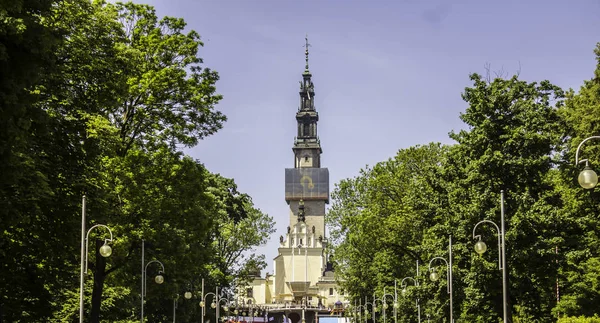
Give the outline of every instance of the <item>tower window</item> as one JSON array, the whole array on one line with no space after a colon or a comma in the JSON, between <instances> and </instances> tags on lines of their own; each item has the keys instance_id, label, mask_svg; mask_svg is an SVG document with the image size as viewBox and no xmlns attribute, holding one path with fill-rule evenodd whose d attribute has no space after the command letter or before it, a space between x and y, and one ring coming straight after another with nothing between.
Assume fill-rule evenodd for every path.
<instances>
[{"instance_id":1,"label":"tower window","mask_svg":"<svg viewBox=\"0 0 600 323\"><path fill-rule=\"evenodd\" d=\"M332 296L334 295L334 290L335 289L331 288L329 290L329 295Z\"/></svg>"},{"instance_id":2,"label":"tower window","mask_svg":"<svg viewBox=\"0 0 600 323\"><path fill-rule=\"evenodd\" d=\"M304 159L307 163L309 159L309 157L307 156L305 156Z\"/></svg>"}]
</instances>

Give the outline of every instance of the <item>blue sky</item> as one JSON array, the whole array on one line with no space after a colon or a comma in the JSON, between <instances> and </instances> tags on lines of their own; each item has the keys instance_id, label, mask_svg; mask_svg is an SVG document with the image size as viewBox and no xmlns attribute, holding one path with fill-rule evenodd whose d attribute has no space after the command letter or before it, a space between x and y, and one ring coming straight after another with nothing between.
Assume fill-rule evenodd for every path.
<instances>
[{"instance_id":1,"label":"blue sky","mask_svg":"<svg viewBox=\"0 0 600 323\"><path fill-rule=\"evenodd\" d=\"M565 88L579 88L583 80L591 78L595 65L593 49L600 40L600 1L596 0L498 0L494 1L468 0L368 0L137 0L156 7L158 14L185 18L189 28L198 31L206 45L199 51L207 67L217 70L222 78L216 86L225 99L217 107L230 118L223 129L186 152L204 163L210 171L234 178L240 190L251 195L256 206L275 218L277 231L266 246L257 250L267 256L268 271L272 271L272 259L277 253L278 239L288 224L288 209L284 199L284 168L293 166L292 145L296 130L295 114L299 103L298 86L304 66L304 37L307 32L310 44L310 68L315 86L316 108L320 115L319 134L323 148L322 165L330 170L331 189L342 179L356 176L361 168L390 158L400 149L431 142L452 143L447 133L465 127L458 115L467 108L460 96L465 87L470 85L468 77L471 72L485 73L484 64L490 63L492 71L502 70L511 75L520 70L521 79L536 81L546 79Z\"/></svg>"}]
</instances>

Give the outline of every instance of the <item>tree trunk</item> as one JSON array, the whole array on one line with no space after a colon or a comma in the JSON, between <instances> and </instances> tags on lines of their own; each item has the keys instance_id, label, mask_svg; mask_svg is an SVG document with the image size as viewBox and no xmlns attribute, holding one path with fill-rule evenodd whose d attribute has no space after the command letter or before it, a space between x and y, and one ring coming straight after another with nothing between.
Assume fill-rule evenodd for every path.
<instances>
[{"instance_id":1,"label":"tree trunk","mask_svg":"<svg viewBox=\"0 0 600 323\"><path fill-rule=\"evenodd\" d=\"M99 252L99 248L104 244L104 240L96 240L95 265L94 276L93 274L94 280L92 295L92 299L90 319L89 323L100 323L100 313L102 298L104 283L106 276L105 272L106 270L106 258L102 257Z\"/></svg>"}]
</instances>

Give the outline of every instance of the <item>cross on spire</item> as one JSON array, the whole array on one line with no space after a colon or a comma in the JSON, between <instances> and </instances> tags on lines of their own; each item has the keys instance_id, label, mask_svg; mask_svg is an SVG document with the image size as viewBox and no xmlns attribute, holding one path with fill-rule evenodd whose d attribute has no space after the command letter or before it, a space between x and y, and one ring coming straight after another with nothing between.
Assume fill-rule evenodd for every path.
<instances>
[{"instance_id":1,"label":"cross on spire","mask_svg":"<svg viewBox=\"0 0 600 323\"><path fill-rule=\"evenodd\" d=\"M305 47L305 55L306 63L305 68L307 72L309 68L308 62L309 58L309 50L308 48L312 46L312 45L308 43L308 36L306 33L305 41L305 45L302 47Z\"/></svg>"}]
</instances>

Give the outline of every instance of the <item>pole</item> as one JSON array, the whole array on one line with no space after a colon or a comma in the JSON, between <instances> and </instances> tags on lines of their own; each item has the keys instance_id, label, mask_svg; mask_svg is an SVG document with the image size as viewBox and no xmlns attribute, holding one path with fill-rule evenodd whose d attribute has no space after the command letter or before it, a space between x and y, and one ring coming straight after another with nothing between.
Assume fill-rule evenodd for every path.
<instances>
[{"instance_id":1,"label":"pole","mask_svg":"<svg viewBox=\"0 0 600 323\"><path fill-rule=\"evenodd\" d=\"M374 292L373 297L372 307L373 321L375 323L376 321L376 299L377 301L376 296Z\"/></svg>"},{"instance_id":2,"label":"pole","mask_svg":"<svg viewBox=\"0 0 600 323\"><path fill-rule=\"evenodd\" d=\"M144 323L144 303L145 283L145 269L144 265L145 259L144 260L145 252L145 248L144 239L142 239L141 259L142 267L141 289L141 323Z\"/></svg>"},{"instance_id":3,"label":"pole","mask_svg":"<svg viewBox=\"0 0 600 323\"><path fill-rule=\"evenodd\" d=\"M394 322L397 323L397 280L395 280L394 283L394 301L393 308L394 318Z\"/></svg>"},{"instance_id":4,"label":"pole","mask_svg":"<svg viewBox=\"0 0 600 323\"><path fill-rule=\"evenodd\" d=\"M502 246L502 268L503 268L502 272L503 292L503 307L504 323L508 323L508 296L507 275L506 262L505 239L505 224L504 201L504 192L505 191L501 190L501 228L502 234L501 232Z\"/></svg>"},{"instance_id":5,"label":"pole","mask_svg":"<svg viewBox=\"0 0 600 323\"><path fill-rule=\"evenodd\" d=\"M387 304L386 301L387 301L385 289L385 285L384 287L384 291L382 299L382 305L383 319L383 323L386 323L386 310L383 305L383 304Z\"/></svg>"},{"instance_id":6,"label":"pole","mask_svg":"<svg viewBox=\"0 0 600 323\"><path fill-rule=\"evenodd\" d=\"M85 233L86 227L86 197L84 194L82 199L81 226L81 256L80 281L79 314L79 322L83 323L84 311L83 307L84 305L84 288L85 264L84 265L85 259L85 255L86 243L85 239L86 231Z\"/></svg>"},{"instance_id":7,"label":"pole","mask_svg":"<svg viewBox=\"0 0 600 323\"><path fill-rule=\"evenodd\" d=\"M417 296L417 301L418 319L418 323L421 323L421 315L420 308L419 299ZM416 278L417 286L419 286L418 280L419 278L419 262L417 259L416 264Z\"/></svg>"},{"instance_id":8,"label":"pole","mask_svg":"<svg viewBox=\"0 0 600 323\"><path fill-rule=\"evenodd\" d=\"M173 323L176 323L176 312L177 304L177 300L178 299L174 298L173 305Z\"/></svg>"},{"instance_id":9,"label":"pole","mask_svg":"<svg viewBox=\"0 0 600 323\"><path fill-rule=\"evenodd\" d=\"M219 317L220 301L219 296L218 298L219 292L219 288L220 287L216 286L215 295L216 313L215 311L216 316L215 323L219 323Z\"/></svg>"},{"instance_id":10,"label":"pole","mask_svg":"<svg viewBox=\"0 0 600 323\"><path fill-rule=\"evenodd\" d=\"M365 296L365 306L364 304L365 308L364 306L365 310L365 323L369 322L368 321L368 312L367 308L368 300L367 296Z\"/></svg>"},{"instance_id":11,"label":"pole","mask_svg":"<svg viewBox=\"0 0 600 323\"><path fill-rule=\"evenodd\" d=\"M204 297L204 278L202 278L201 296L201 302L205 303L203 304L205 305L201 307L201 323L204 323L204 319L205 309L206 303Z\"/></svg>"},{"instance_id":12,"label":"pole","mask_svg":"<svg viewBox=\"0 0 600 323\"><path fill-rule=\"evenodd\" d=\"M449 282L450 300L450 323L454 323L453 316L453 305L452 278L452 237L450 234L449 239L449 274L448 278Z\"/></svg>"}]
</instances>

